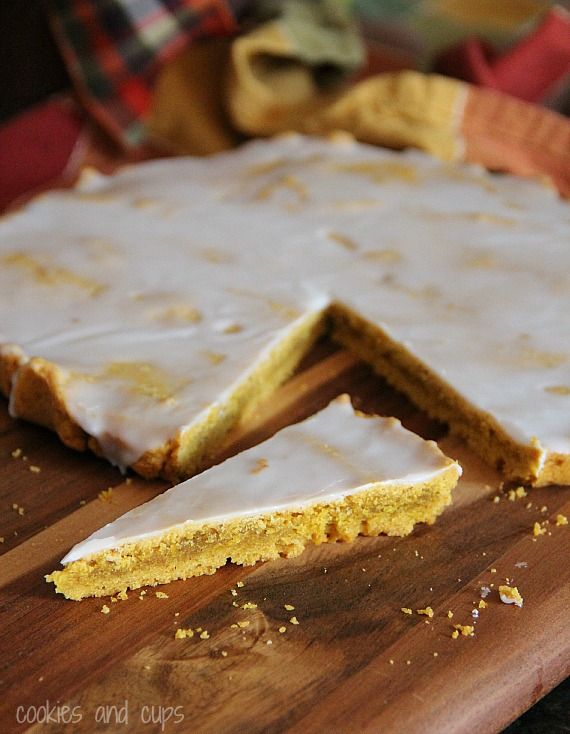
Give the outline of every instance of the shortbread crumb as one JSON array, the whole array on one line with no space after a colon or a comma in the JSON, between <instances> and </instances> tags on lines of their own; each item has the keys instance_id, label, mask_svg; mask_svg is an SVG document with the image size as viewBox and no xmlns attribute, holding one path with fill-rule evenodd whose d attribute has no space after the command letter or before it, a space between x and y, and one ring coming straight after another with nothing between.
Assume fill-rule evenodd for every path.
<instances>
[{"instance_id":1,"label":"shortbread crumb","mask_svg":"<svg viewBox=\"0 0 570 734\"><path fill-rule=\"evenodd\" d=\"M434 613L433 609L429 606L428 606L424 609L420 609L416 610L418 615L424 615L430 617L428 618L433 618L434 614Z\"/></svg>"},{"instance_id":2,"label":"shortbread crumb","mask_svg":"<svg viewBox=\"0 0 570 734\"><path fill-rule=\"evenodd\" d=\"M113 488L110 487L106 489L99 492L98 497L101 501L106 502L111 502L113 497Z\"/></svg>"},{"instance_id":3,"label":"shortbread crumb","mask_svg":"<svg viewBox=\"0 0 570 734\"><path fill-rule=\"evenodd\" d=\"M194 630L191 628L180 628L176 630L174 637L175 639L179 639L192 638L194 635Z\"/></svg>"},{"instance_id":4,"label":"shortbread crumb","mask_svg":"<svg viewBox=\"0 0 570 734\"><path fill-rule=\"evenodd\" d=\"M470 637L474 636L475 630L474 626L470 625L455 624L454 626L455 630L463 636L470 636Z\"/></svg>"},{"instance_id":5,"label":"shortbread crumb","mask_svg":"<svg viewBox=\"0 0 570 734\"><path fill-rule=\"evenodd\" d=\"M519 607L523 607L523 598L519 592L517 587L512 587L508 585L500 585L499 588L499 593L501 601L506 604L514 604Z\"/></svg>"}]
</instances>

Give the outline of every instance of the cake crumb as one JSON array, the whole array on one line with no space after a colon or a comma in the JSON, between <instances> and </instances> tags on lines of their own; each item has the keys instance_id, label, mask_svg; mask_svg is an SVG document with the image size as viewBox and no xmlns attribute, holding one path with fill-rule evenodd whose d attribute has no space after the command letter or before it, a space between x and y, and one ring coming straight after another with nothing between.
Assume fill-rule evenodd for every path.
<instances>
[{"instance_id":1,"label":"cake crumb","mask_svg":"<svg viewBox=\"0 0 570 734\"><path fill-rule=\"evenodd\" d=\"M289 621L293 625L298 625L300 624L296 616L292 616Z\"/></svg>"},{"instance_id":2,"label":"cake crumb","mask_svg":"<svg viewBox=\"0 0 570 734\"><path fill-rule=\"evenodd\" d=\"M113 489L114 488L110 487L106 489L99 492L98 497L101 501L106 502L111 502L112 500L113 493Z\"/></svg>"},{"instance_id":3,"label":"cake crumb","mask_svg":"<svg viewBox=\"0 0 570 734\"><path fill-rule=\"evenodd\" d=\"M418 609L416 610L418 615L423 615L427 616L431 619L434 615L433 609L429 606L428 606L424 609Z\"/></svg>"},{"instance_id":4,"label":"cake crumb","mask_svg":"<svg viewBox=\"0 0 570 734\"><path fill-rule=\"evenodd\" d=\"M192 638L194 635L194 631L190 628L180 628L176 630L174 637L175 639L179 639Z\"/></svg>"},{"instance_id":5,"label":"cake crumb","mask_svg":"<svg viewBox=\"0 0 570 734\"><path fill-rule=\"evenodd\" d=\"M20 458L22 455L22 449L20 448L16 448L11 452L11 456L16 459Z\"/></svg>"},{"instance_id":6,"label":"cake crumb","mask_svg":"<svg viewBox=\"0 0 570 734\"><path fill-rule=\"evenodd\" d=\"M500 497L499 495L495 495L493 498L493 503L497 504L499 503L501 498Z\"/></svg>"},{"instance_id":7,"label":"cake crumb","mask_svg":"<svg viewBox=\"0 0 570 734\"><path fill-rule=\"evenodd\" d=\"M509 490L508 494L508 498L510 501L514 501L517 499L522 498L528 496L523 486L519 486L518 488Z\"/></svg>"},{"instance_id":8,"label":"cake crumb","mask_svg":"<svg viewBox=\"0 0 570 734\"><path fill-rule=\"evenodd\" d=\"M407 659L409 660L406 660L406 664L409 665L411 665L411 660Z\"/></svg>"},{"instance_id":9,"label":"cake crumb","mask_svg":"<svg viewBox=\"0 0 570 734\"><path fill-rule=\"evenodd\" d=\"M238 581L236 584L237 587L239 588L243 588L245 585L243 581Z\"/></svg>"},{"instance_id":10,"label":"cake crumb","mask_svg":"<svg viewBox=\"0 0 570 734\"><path fill-rule=\"evenodd\" d=\"M539 522L535 522L533 526L533 535L535 538L545 534L546 530L542 527L541 526Z\"/></svg>"},{"instance_id":11,"label":"cake crumb","mask_svg":"<svg viewBox=\"0 0 570 734\"><path fill-rule=\"evenodd\" d=\"M203 639L209 639L210 635L209 635L208 631L204 630L200 633L200 638Z\"/></svg>"},{"instance_id":12,"label":"cake crumb","mask_svg":"<svg viewBox=\"0 0 570 734\"><path fill-rule=\"evenodd\" d=\"M246 610L249 609L256 609L258 605L252 602L247 602L242 605L242 609Z\"/></svg>"},{"instance_id":13,"label":"cake crumb","mask_svg":"<svg viewBox=\"0 0 570 734\"><path fill-rule=\"evenodd\" d=\"M295 606L290 604L284 604L284 606L285 610L290 611L291 611L295 610Z\"/></svg>"},{"instance_id":14,"label":"cake crumb","mask_svg":"<svg viewBox=\"0 0 570 734\"><path fill-rule=\"evenodd\" d=\"M221 656L223 657L227 657L228 656L228 652L226 650L222 650L221 652Z\"/></svg>"},{"instance_id":15,"label":"cake crumb","mask_svg":"<svg viewBox=\"0 0 570 734\"><path fill-rule=\"evenodd\" d=\"M548 510L548 506L544 505L540 508L540 512L542 513L546 513Z\"/></svg>"},{"instance_id":16,"label":"cake crumb","mask_svg":"<svg viewBox=\"0 0 570 734\"><path fill-rule=\"evenodd\" d=\"M481 609L483 609L487 607L487 602L486 602L482 599L481 599L478 604L478 608Z\"/></svg>"},{"instance_id":17,"label":"cake crumb","mask_svg":"<svg viewBox=\"0 0 570 734\"><path fill-rule=\"evenodd\" d=\"M497 573L497 569L495 568L491 568L490 571L490 573L494 574Z\"/></svg>"},{"instance_id":18,"label":"cake crumb","mask_svg":"<svg viewBox=\"0 0 570 734\"><path fill-rule=\"evenodd\" d=\"M29 471L33 473L39 473L41 472L41 468L39 466L35 465L30 465L29 467Z\"/></svg>"},{"instance_id":19,"label":"cake crumb","mask_svg":"<svg viewBox=\"0 0 570 734\"><path fill-rule=\"evenodd\" d=\"M2 536L0 536L0 543L4 543L5 542L5 538Z\"/></svg>"},{"instance_id":20,"label":"cake crumb","mask_svg":"<svg viewBox=\"0 0 570 734\"><path fill-rule=\"evenodd\" d=\"M156 597L160 599L167 599L169 598L167 594L164 592L160 591L156 591L155 594Z\"/></svg>"},{"instance_id":21,"label":"cake crumb","mask_svg":"<svg viewBox=\"0 0 570 734\"><path fill-rule=\"evenodd\" d=\"M523 603L523 598L519 592L517 586L513 587L506 585L500 585L499 588L499 593L501 601L506 604L514 604L519 607L522 607Z\"/></svg>"},{"instance_id":22,"label":"cake crumb","mask_svg":"<svg viewBox=\"0 0 570 734\"><path fill-rule=\"evenodd\" d=\"M281 626L278 631L282 634L286 632L286 628L285 626Z\"/></svg>"},{"instance_id":23,"label":"cake crumb","mask_svg":"<svg viewBox=\"0 0 570 734\"><path fill-rule=\"evenodd\" d=\"M238 621L237 624L239 628L245 628L249 626L250 625L250 621L248 620L240 620L242 621Z\"/></svg>"},{"instance_id":24,"label":"cake crumb","mask_svg":"<svg viewBox=\"0 0 570 734\"><path fill-rule=\"evenodd\" d=\"M270 639L266 641L266 645L272 645L273 643L274 642Z\"/></svg>"},{"instance_id":25,"label":"cake crumb","mask_svg":"<svg viewBox=\"0 0 570 734\"><path fill-rule=\"evenodd\" d=\"M409 615L413 614L413 613L412 609L404 607L402 607L401 610L404 614L408 614Z\"/></svg>"},{"instance_id":26,"label":"cake crumb","mask_svg":"<svg viewBox=\"0 0 570 734\"><path fill-rule=\"evenodd\" d=\"M563 526L568 525L568 518L564 515L559 513L556 517L556 526Z\"/></svg>"},{"instance_id":27,"label":"cake crumb","mask_svg":"<svg viewBox=\"0 0 570 734\"><path fill-rule=\"evenodd\" d=\"M526 568L528 567L528 563L525 561L519 561L514 564L516 568Z\"/></svg>"},{"instance_id":28,"label":"cake crumb","mask_svg":"<svg viewBox=\"0 0 570 734\"><path fill-rule=\"evenodd\" d=\"M110 599L111 603L118 603L118 599L114 596L111 596Z\"/></svg>"},{"instance_id":29,"label":"cake crumb","mask_svg":"<svg viewBox=\"0 0 570 734\"><path fill-rule=\"evenodd\" d=\"M110 609L106 604L104 605L103 605L100 611L104 614L108 614L110 613Z\"/></svg>"},{"instance_id":30,"label":"cake crumb","mask_svg":"<svg viewBox=\"0 0 570 734\"><path fill-rule=\"evenodd\" d=\"M447 616L449 619L453 618L454 614L451 610L448 610L447 615Z\"/></svg>"},{"instance_id":31,"label":"cake crumb","mask_svg":"<svg viewBox=\"0 0 570 734\"><path fill-rule=\"evenodd\" d=\"M122 590L117 594L117 598L124 601L128 599L128 595L126 591L127 590Z\"/></svg>"},{"instance_id":32,"label":"cake crumb","mask_svg":"<svg viewBox=\"0 0 570 734\"><path fill-rule=\"evenodd\" d=\"M232 595L232 596L236 597L238 593L236 589L232 589L230 590Z\"/></svg>"},{"instance_id":33,"label":"cake crumb","mask_svg":"<svg viewBox=\"0 0 570 734\"><path fill-rule=\"evenodd\" d=\"M433 652L433 657L438 657L438 652Z\"/></svg>"},{"instance_id":34,"label":"cake crumb","mask_svg":"<svg viewBox=\"0 0 570 734\"><path fill-rule=\"evenodd\" d=\"M451 634L452 639L457 639L459 636L459 632L458 630L454 630Z\"/></svg>"},{"instance_id":35,"label":"cake crumb","mask_svg":"<svg viewBox=\"0 0 570 734\"><path fill-rule=\"evenodd\" d=\"M390 665L394 665L394 661L393 659L389 659L389 663Z\"/></svg>"},{"instance_id":36,"label":"cake crumb","mask_svg":"<svg viewBox=\"0 0 570 734\"><path fill-rule=\"evenodd\" d=\"M463 636L474 636L475 628L471 625L467 625L455 624L454 626L455 630Z\"/></svg>"}]
</instances>

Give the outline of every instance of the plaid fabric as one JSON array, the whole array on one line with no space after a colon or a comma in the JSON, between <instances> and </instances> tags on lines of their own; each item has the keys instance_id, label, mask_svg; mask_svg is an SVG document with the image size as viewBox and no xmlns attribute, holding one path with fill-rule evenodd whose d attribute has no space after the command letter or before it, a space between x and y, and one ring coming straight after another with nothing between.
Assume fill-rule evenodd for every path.
<instances>
[{"instance_id":1,"label":"plaid fabric","mask_svg":"<svg viewBox=\"0 0 570 734\"><path fill-rule=\"evenodd\" d=\"M210 36L231 34L237 30L237 16L248 0L52 0L50 7L52 23L59 46L83 103L96 120L125 148L137 147L145 142L145 118L150 109L152 81L159 67L193 40Z\"/></svg>"}]
</instances>

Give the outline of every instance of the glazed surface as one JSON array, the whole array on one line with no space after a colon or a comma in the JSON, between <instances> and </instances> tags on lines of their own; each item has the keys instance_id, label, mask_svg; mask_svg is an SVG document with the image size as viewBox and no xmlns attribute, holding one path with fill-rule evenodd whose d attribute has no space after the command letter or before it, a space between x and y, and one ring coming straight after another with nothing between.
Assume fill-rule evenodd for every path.
<instances>
[{"instance_id":1,"label":"glazed surface","mask_svg":"<svg viewBox=\"0 0 570 734\"><path fill-rule=\"evenodd\" d=\"M74 191L48 193L0 223L0 345L7 352L16 344L27 359L38 355L58 365L65 376L63 395L72 418L99 443L110 460L126 467L197 420L208 407L223 402L248 371L308 313L325 311L330 303L344 304L381 329L479 411L489 414L515 442L526 445L537 439L544 452L570 453L570 207L545 186L507 176L494 176L476 168L445 165L417 152L393 153L363 145L290 137L267 142L256 142L207 160L174 159L137 165L109 178L93 174Z\"/></svg>"}]
</instances>

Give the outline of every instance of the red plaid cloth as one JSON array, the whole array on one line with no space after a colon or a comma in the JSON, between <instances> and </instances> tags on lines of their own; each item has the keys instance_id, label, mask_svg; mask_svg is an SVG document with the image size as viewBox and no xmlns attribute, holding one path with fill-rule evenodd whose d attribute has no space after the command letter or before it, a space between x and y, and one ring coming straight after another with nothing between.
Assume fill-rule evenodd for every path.
<instances>
[{"instance_id":1,"label":"red plaid cloth","mask_svg":"<svg viewBox=\"0 0 570 734\"><path fill-rule=\"evenodd\" d=\"M83 103L93 117L125 148L137 147L145 141L145 118L150 109L152 81L159 67L194 39L230 34L237 30L237 16L247 0L51 0L52 23L59 46Z\"/></svg>"},{"instance_id":2,"label":"red plaid cloth","mask_svg":"<svg viewBox=\"0 0 570 734\"><path fill-rule=\"evenodd\" d=\"M563 86L570 87L570 14L560 7L556 7L547 13L536 28L507 51L500 53L489 44L475 38L470 38L443 53L437 61L436 70L441 73L463 79L471 83L502 91L527 101L540 104L551 100L552 95L561 95Z\"/></svg>"}]
</instances>

